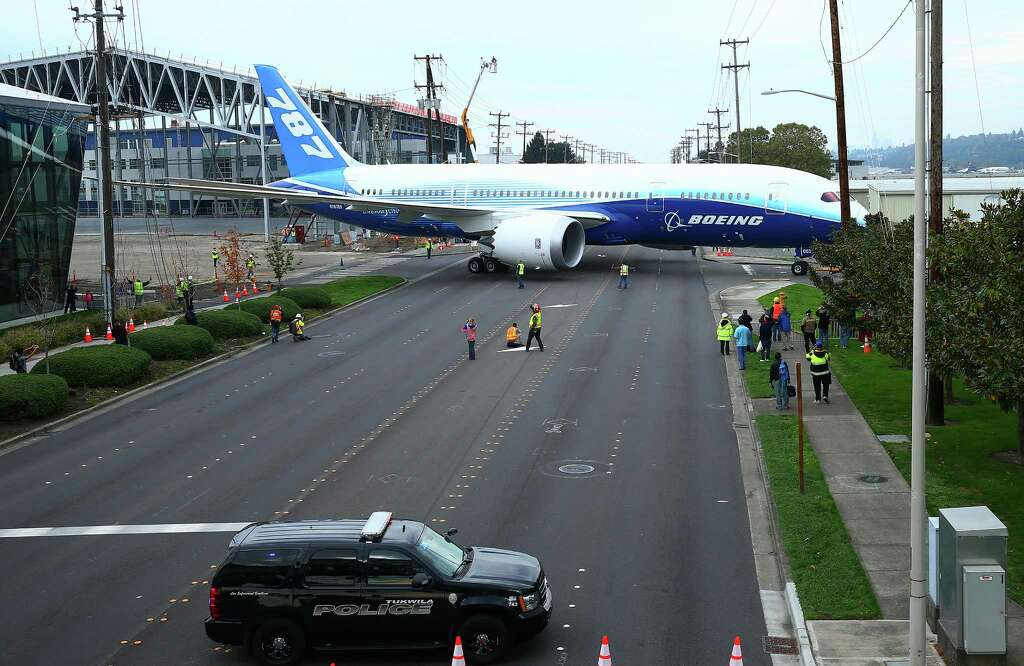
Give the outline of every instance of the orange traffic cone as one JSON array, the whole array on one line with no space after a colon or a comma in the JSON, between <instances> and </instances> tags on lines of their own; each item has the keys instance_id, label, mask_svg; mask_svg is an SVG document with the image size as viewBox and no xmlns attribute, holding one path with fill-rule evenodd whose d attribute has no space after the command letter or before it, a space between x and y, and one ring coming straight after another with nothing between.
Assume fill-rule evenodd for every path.
<instances>
[{"instance_id":1,"label":"orange traffic cone","mask_svg":"<svg viewBox=\"0 0 1024 666\"><path fill-rule=\"evenodd\" d=\"M223 302L228 303L226 302L230 302L230 300L227 292L226 289L223 292Z\"/></svg>"},{"instance_id":2,"label":"orange traffic cone","mask_svg":"<svg viewBox=\"0 0 1024 666\"><path fill-rule=\"evenodd\" d=\"M743 666L740 636L735 636L734 643L730 661L730 666Z\"/></svg>"},{"instance_id":3,"label":"orange traffic cone","mask_svg":"<svg viewBox=\"0 0 1024 666\"><path fill-rule=\"evenodd\" d=\"M84 341L86 343L88 343L92 342L92 335L90 330L88 326L87 326L85 330Z\"/></svg>"},{"instance_id":4,"label":"orange traffic cone","mask_svg":"<svg viewBox=\"0 0 1024 666\"><path fill-rule=\"evenodd\" d=\"M465 662L462 645L461 638L460 636L456 636L453 656L451 666L465 666Z\"/></svg>"},{"instance_id":5,"label":"orange traffic cone","mask_svg":"<svg viewBox=\"0 0 1024 666\"><path fill-rule=\"evenodd\" d=\"M243 286L243 289L241 293L242 296L245 297L249 296L248 290L246 286Z\"/></svg>"},{"instance_id":6,"label":"orange traffic cone","mask_svg":"<svg viewBox=\"0 0 1024 666\"><path fill-rule=\"evenodd\" d=\"M133 318L130 318L129 321L127 331L128 329L128 333L134 333L136 329L135 325L133 321Z\"/></svg>"},{"instance_id":7,"label":"orange traffic cone","mask_svg":"<svg viewBox=\"0 0 1024 666\"><path fill-rule=\"evenodd\" d=\"M105 339L109 341L114 339L112 333L111 324L110 326L109 322L106 330Z\"/></svg>"},{"instance_id":8,"label":"orange traffic cone","mask_svg":"<svg viewBox=\"0 0 1024 666\"><path fill-rule=\"evenodd\" d=\"M253 293L254 295L259 293L259 291L256 283L254 280L253 285Z\"/></svg>"},{"instance_id":9,"label":"orange traffic cone","mask_svg":"<svg viewBox=\"0 0 1024 666\"><path fill-rule=\"evenodd\" d=\"M598 662L598 666L612 666L612 664L609 646L608 638L605 634L602 639Z\"/></svg>"},{"instance_id":10,"label":"orange traffic cone","mask_svg":"<svg viewBox=\"0 0 1024 666\"><path fill-rule=\"evenodd\" d=\"M144 319L143 329L148 329L148 322L145 320Z\"/></svg>"},{"instance_id":11,"label":"orange traffic cone","mask_svg":"<svg viewBox=\"0 0 1024 666\"><path fill-rule=\"evenodd\" d=\"M871 353L872 351L871 347L870 338L869 337L865 337L865 343L863 347L863 352L866 353Z\"/></svg>"},{"instance_id":12,"label":"orange traffic cone","mask_svg":"<svg viewBox=\"0 0 1024 666\"><path fill-rule=\"evenodd\" d=\"M237 287L236 286L235 301L236 305L239 301L240 297L240 293Z\"/></svg>"}]
</instances>

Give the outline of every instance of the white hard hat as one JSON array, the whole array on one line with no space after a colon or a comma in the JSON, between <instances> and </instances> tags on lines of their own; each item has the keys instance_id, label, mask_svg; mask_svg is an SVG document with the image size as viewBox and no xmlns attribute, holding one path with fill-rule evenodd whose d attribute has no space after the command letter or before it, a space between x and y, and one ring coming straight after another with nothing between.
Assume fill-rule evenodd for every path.
<instances>
[{"instance_id":1,"label":"white hard hat","mask_svg":"<svg viewBox=\"0 0 1024 666\"><path fill-rule=\"evenodd\" d=\"M301 313L297 313L295 317L298 319L302 319L303 317L303 315Z\"/></svg>"},{"instance_id":2,"label":"white hard hat","mask_svg":"<svg viewBox=\"0 0 1024 666\"><path fill-rule=\"evenodd\" d=\"M724 313L724 311L721 315L722 320L723 319L728 318L728 313Z\"/></svg>"}]
</instances>

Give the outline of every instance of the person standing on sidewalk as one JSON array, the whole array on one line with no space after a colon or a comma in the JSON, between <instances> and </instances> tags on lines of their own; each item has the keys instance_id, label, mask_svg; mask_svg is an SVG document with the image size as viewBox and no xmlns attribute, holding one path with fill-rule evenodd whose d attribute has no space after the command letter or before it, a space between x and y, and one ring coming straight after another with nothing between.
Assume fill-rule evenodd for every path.
<instances>
[{"instance_id":1,"label":"person standing on sidewalk","mask_svg":"<svg viewBox=\"0 0 1024 666\"><path fill-rule=\"evenodd\" d=\"M751 334L751 336L753 335L752 322L752 318L745 308L740 315L737 320L738 325L746 327Z\"/></svg>"},{"instance_id":2,"label":"person standing on sidewalk","mask_svg":"<svg viewBox=\"0 0 1024 666\"><path fill-rule=\"evenodd\" d=\"M515 274L517 281L519 290L524 288L524 281L525 271L526 267L524 262L521 258L516 266L515 270Z\"/></svg>"},{"instance_id":3,"label":"person standing on sidewalk","mask_svg":"<svg viewBox=\"0 0 1024 666\"><path fill-rule=\"evenodd\" d=\"M85 309L88 310L92 309L92 305L94 300L94 296L90 289L87 289L83 297L85 305Z\"/></svg>"},{"instance_id":4,"label":"person standing on sidewalk","mask_svg":"<svg viewBox=\"0 0 1024 666\"><path fill-rule=\"evenodd\" d=\"M212 249L210 254L215 272L216 273L218 267L218 263L220 256L219 250L216 247Z\"/></svg>"},{"instance_id":5,"label":"person standing on sidewalk","mask_svg":"<svg viewBox=\"0 0 1024 666\"><path fill-rule=\"evenodd\" d=\"M780 312L780 318L778 322L778 326L782 335L781 341L783 342L782 350L793 350L791 333L792 329L791 316L787 308L783 305Z\"/></svg>"},{"instance_id":6,"label":"person standing on sidewalk","mask_svg":"<svg viewBox=\"0 0 1024 666\"><path fill-rule=\"evenodd\" d=\"M823 400L825 404L829 404L829 389L831 381L831 373L829 365L830 355L824 348L820 342L816 344L814 351L807 354L806 357L810 364L810 369L815 395L814 403L819 403Z\"/></svg>"},{"instance_id":7,"label":"person standing on sidewalk","mask_svg":"<svg viewBox=\"0 0 1024 666\"><path fill-rule=\"evenodd\" d=\"M770 384L774 390L776 401L776 410L789 409L789 394L788 390L789 380L788 364L782 360L782 356L780 352L775 352L774 359L775 359L770 368L769 379Z\"/></svg>"},{"instance_id":8,"label":"person standing on sidewalk","mask_svg":"<svg viewBox=\"0 0 1024 666\"><path fill-rule=\"evenodd\" d=\"M73 313L77 311L77 286L73 283L69 283L66 289L65 303L64 308L64 314L67 314L69 311Z\"/></svg>"},{"instance_id":9,"label":"person standing on sidewalk","mask_svg":"<svg viewBox=\"0 0 1024 666\"><path fill-rule=\"evenodd\" d=\"M773 333L775 328L774 320L767 310L759 320L759 333L760 361L763 362L770 360Z\"/></svg>"},{"instance_id":10,"label":"person standing on sidewalk","mask_svg":"<svg viewBox=\"0 0 1024 666\"><path fill-rule=\"evenodd\" d=\"M628 289L628 284L629 268L627 264L623 262L620 266L619 279L618 289Z\"/></svg>"},{"instance_id":11,"label":"person standing on sidewalk","mask_svg":"<svg viewBox=\"0 0 1024 666\"><path fill-rule=\"evenodd\" d=\"M740 325L735 327L733 335L735 340L737 353L738 366L741 371L746 367L745 357L750 345L751 337L750 328Z\"/></svg>"},{"instance_id":12,"label":"person standing on sidewalk","mask_svg":"<svg viewBox=\"0 0 1024 666\"><path fill-rule=\"evenodd\" d=\"M829 349L829 334L830 316L825 306L821 305L817 311L818 321L818 339L821 343L824 349Z\"/></svg>"},{"instance_id":13,"label":"person standing on sidewalk","mask_svg":"<svg viewBox=\"0 0 1024 666\"><path fill-rule=\"evenodd\" d=\"M781 314L783 307L780 297L775 297L772 305L771 314L774 323L773 325L772 338L773 342L781 341L782 338L780 325Z\"/></svg>"},{"instance_id":14,"label":"person standing on sidewalk","mask_svg":"<svg viewBox=\"0 0 1024 666\"><path fill-rule=\"evenodd\" d=\"M426 254L427 260L431 258L433 246L431 239L427 238L425 247L426 249Z\"/></svg>"},{"instance_id":15,"label":"person standing on sidewalk","mask_svg":"<svg viewBox=\"0 0 1024 666\"><path fill-rule=\"evenodd\" d=\"M528 337L526 342L525 351L529 351L532 340L536 339L539 346L540 351L544 352L544 346L541 337L542 314L540 305L536 303L532 307L533 313L530 318L529 323Z\"/></svg>"},{"instance_id":16,"label":"person standing on sidewalk","mask_svg":"<svg viewBox=\"0 0 1024 666\"><path fill-rule=\"evenodd\" d=\"M468 356L469 360L475 360L475 353L476 331L477 327L475 318L468 318L462 328L467 340L468 348Z\"/></svg>"},{"instance_id":17,"label":"person standing on sidewalk","mask_svg":"<svg viewBox=\"0 0 1024 666\"><path fill-rule=\"evenodd\" d=\"M734 328L728 317L728 313L722 313L717 329L717 338L720 344L720 355L730 355L730 340L733 338Z\"/></svg>"},{"instance_id":18,"label":"person standing on sidewalk","mask_svg":"<svg viewBox=\"0 0 1024 666\"><path fill-rule=\"evenodd\" d=\"M815 333L817 325L817 321L812 314L812 311L808 309L804 317L801 322L801 331L803 335L805 349L805 353L809 354L816 343Z\"/></svg>"},{"instance_id":19,"label":"person standing on sidewalk","mask_svg":"<svg viewBox=\"0 0 1024 666\"><path fill-rule=\"evenodd\" d=\"M847 349L856 321L856 311L852 308L846 308L841 312L837 318L839 323L840 348Z\"/></svg>"},{"instance_id":20,"label":"person standing on sidewalk","mask_svg":"<svg viewBox=\"0 0 1024 666\"><path fill-rule=\"evenodd\" d=\"M152 280L143 282L143 281L136 276L133 280L133 292L135 299L135 307L139 307L143 304L144 289Z\"/></svg>"},{"instance_id":21,"label":"person standing on sidewalk","mask_svg":"<svg viewBox=\"0 0 1024 666\"><path fill-rule=\"evenodd\" d=\"M269 319L271 327L272 338L272 343L278 342L279 336L280 326L283 319L283 311L281 305L275 304L271 306L269 314Z\"/></svg>"}]
</instances>

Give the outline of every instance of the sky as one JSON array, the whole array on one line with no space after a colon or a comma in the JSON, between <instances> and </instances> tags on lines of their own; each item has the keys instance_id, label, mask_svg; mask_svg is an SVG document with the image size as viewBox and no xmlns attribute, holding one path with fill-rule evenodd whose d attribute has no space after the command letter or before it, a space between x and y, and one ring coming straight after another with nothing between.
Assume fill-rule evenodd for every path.
<instances>
[{"instance_id":1,"label":"sky","mask_svg":"<svg viewBox=\"0 0 1024 666\"><path fill-rule=\"evenodd\" d=\"M422 65L414 67L413 55L444 55L439 79L446 85L441 110L458 116L483 58L497 57L498 72L485 74L470 112L470 123L484 151L491 142L491 112L511 113L504 122L533 122L531 130L553 129L552 139L567 135L645 162L665 162L684 130L715 119L708 108L729 108L721 121L736 126L733 81L719 66L731 60L732 50L719 44L721 39L751 40L737 50L739 64L751 63L740 75L740 126L799 122L820 127L835 147L835 107L827 100L796 93L762 96L763 90L797 88L832 95L831 44L825 0L636 0L630 3L589 0L424 3L401 0L378 2L291 0L123 0L127 17L121 37L129 46L244 69L255 63L275 64L290 81L343 90L352 95L394 92L398 99L413 103L418 95L413 85L425 82ZM945 51L945 130L951 135L1011 131L1024 125L1024 6L1017 0L946 0L944 11ZM914 141L914 7L912 3L881 42L869 50L903 10L904 0L839 0L850 147L897 145ZM66 2L59 0L5 2L0 57L12 59L80 47L91 39L90 27L72 24ZM92 0L76 0L83 9Z\"/></svg>"}]
</instances>

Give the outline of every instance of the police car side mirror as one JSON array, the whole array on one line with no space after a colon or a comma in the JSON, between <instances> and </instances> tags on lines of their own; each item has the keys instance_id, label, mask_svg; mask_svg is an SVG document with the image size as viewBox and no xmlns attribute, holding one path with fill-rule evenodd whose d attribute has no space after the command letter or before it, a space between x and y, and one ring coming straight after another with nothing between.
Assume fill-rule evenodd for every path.
<instances>
[{"instance_id":1,"label":"police car side mirror","mask_svg":"<svg viewBox=\"0 0 1024 666\"><path fill-rule=\"evenodd\" d=\"M425 573L419 572L414 575L412 579L412 586L415 588L426 588L430 586L432 582L431 577Z\"/></svg>"}]
</instances>

